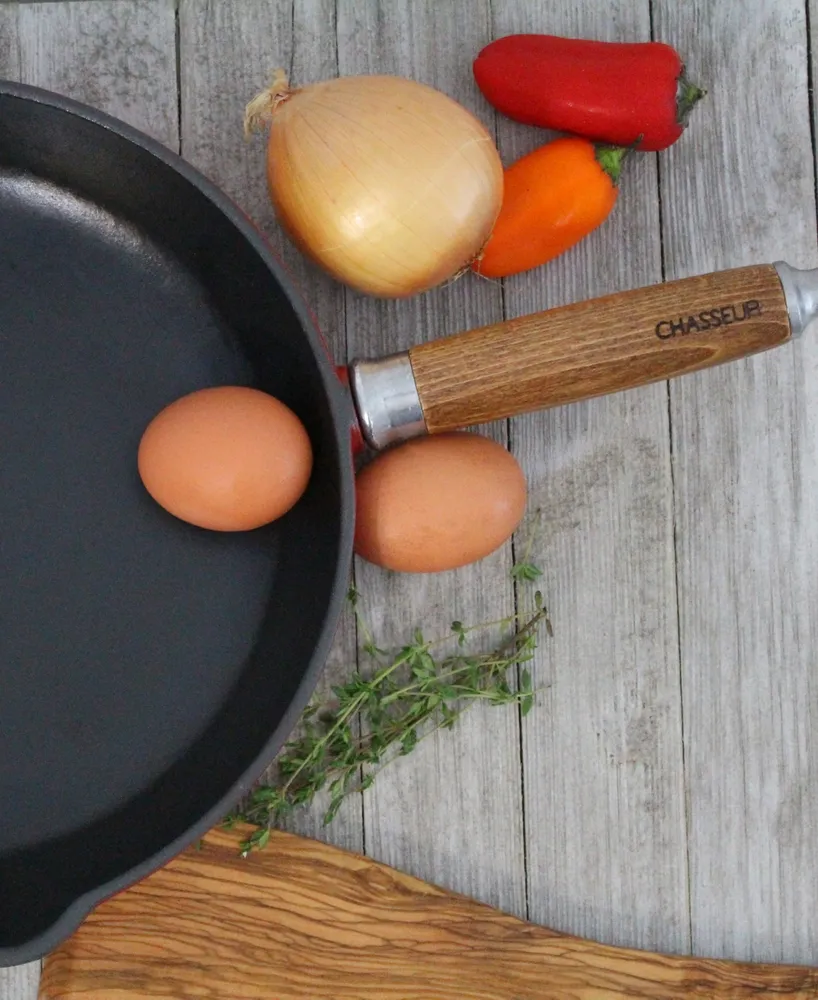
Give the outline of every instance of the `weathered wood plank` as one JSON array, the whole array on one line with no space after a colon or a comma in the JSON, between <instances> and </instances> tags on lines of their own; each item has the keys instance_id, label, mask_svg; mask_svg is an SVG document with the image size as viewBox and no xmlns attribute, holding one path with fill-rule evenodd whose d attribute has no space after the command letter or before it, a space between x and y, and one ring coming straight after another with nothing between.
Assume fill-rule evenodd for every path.
<instances>
[{"instance_id":1,"label":"weathered wood plank","mask_svg":"<svg viewBox=\"0 0 818 1000\"><path fill-rule=\"evenodd\" d=\"M178 126L175 43L175 10L173 0L80 0L76 2L21 5L19 9L21 74L23 81L76 98L112 114L139 128L173 148L178 148Z\"/></svg>"},{"instance_id":2,"label":"weathered wood plank","mask_svg":"<svg viewBox=\"0 0 818 1000\"><path fill-rule=\"evenodd\" d=\"M280 65L300 84L337 75L334 3L330 0L245 0L240 4L228 4L214 0L182 0L180 11L182 154L224 189L260 225L294 277L337 358L343 362L346 352L343 289L308 263L278 228L267 192L265 173L266 141L260 136L248 144L243 137L243 108L254 94L268 84L273 71ZM290 826L301 833L331 839L334 843L359 851L362 847L362 812L359 798L347 802L330 828L323 827L321 816L324 802L294 818ZM355 627L349 614L342 623L319 690L327 693L331 684L347 679L355 667Z\"/></svg>"},{"instance_id":3,"label":"weathered wood plank","mask_svg":"<svg viewBox=\"0 0 818 1000\"><path fill-rule=\"evenodd\" d=\"M0 6L0 79L18 80L19 76L19 45L18 22L18 7L10 5Z\"/></svg>"},{"instance_id":4,"label":"weathered wood plank","mask_svg":"<svg viewBox=\"0 0 818 1000\"><path fill-rule=\"evenodd\" d=\"M660 385L513 421L512 444L529 477L533 500L542 510L542 532L534 552L544 571L543 589L552 612L556 635L537 658L535 684L549 685L539 707L525 719L523 732L528 886L531 918L557 928L618 944L683 951L688 947L684 797L672 524L672 498L666 385ZM659 281L661 274L656 158L640 154L628 163L614 215L583 243L553 263L506 281L507 314L519 315L562 303ZM494 4L493 32L497 37L518 31L550 32L578 37L645 39L650 37L648 2L551 3L548 9L519 0ZM548 134L501 119L498 132L506 163L546 140Z\"/></svg>"},{"instance_id":5,"label":"weathered wood plank","mask_svg":"<svg viewBox=\"0 0 818 1000\"><path fill-rule=\"evenodd\" d=\"M424 741L410 757L385 770L365 799L366 852L400 868L519 913L525 912L518 721L514 709L473 709L452 732ZM338 7L340 69L343 74L386 72L413 77L438 87L474 110L478 104L468 56L488 40L488 0L466 5L340 0ZM478 565L448 575L411 577L387 574L359 561L356 574L366 613L385 643L404 641L415 626L445 630L455 617L467 623L502 617L514 608L509 580L510 552L508 547ZM468 277L416 299L396 303L372 301L351 293L346 296L350 352L377 356L436 336L501 318L500 287ZM482 107L483 120L490 125L494 117ZM505 427L490 428L504 440Z\"/></svg>"},{"instance_id":6,"label":"weathered wood plank","mask_svg":"<svg viewBox=\"0 0 818 1000\"><path fill-rule=\"evenodd\" d=\"M40 962L12 968L0 969L0 1000L36 1000L40 975Z\"/></svg>"},{"instance_id":7,"label":"weathered wood plank","mask_svg":"<svg viewBox=\"0 0 818 1000\"><path fill-rule=\"evenodd\" d=\"M815 683L818 616L818 342L814 335L793 346L671 385L686 752L690 809L690 865L694 950L737 958L817 961L818 840L818 687ZM684 139L663 159L664 246L668 277L783 258L798 266L816 265L814 182L808 105L806 27L802 0L760 0L742 5L655 0L657 35L677 46L711 92Z\"/></svg>"}]
</instances>

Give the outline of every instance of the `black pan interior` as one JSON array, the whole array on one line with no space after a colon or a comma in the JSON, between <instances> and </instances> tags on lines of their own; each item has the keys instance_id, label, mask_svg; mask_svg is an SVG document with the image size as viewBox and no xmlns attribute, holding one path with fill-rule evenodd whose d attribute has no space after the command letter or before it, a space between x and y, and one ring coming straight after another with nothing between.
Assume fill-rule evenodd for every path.
<instances>
[{"instance_id":1,"label":"black pan interior","mask_svg":"<svg viewBox=\"0 0 818 1000\"><path fill-rule=\"evenodd\" d=\"M320 343L281 272L237 212L189 170L139 135L62 101L0 84L0 966L39 955L70 930L92 903L152 869L217 818L282 743L311 687L333 629L349 557L351 474L343 401ZM228 535L194 529L162 512L141 487L135 462L138 440L150 418L168 402L196 388L225 383L255 384L292 406L307 426L315 449L315 471L307 494L284 520L256 532Z\"/></svg>"}]
</instances>

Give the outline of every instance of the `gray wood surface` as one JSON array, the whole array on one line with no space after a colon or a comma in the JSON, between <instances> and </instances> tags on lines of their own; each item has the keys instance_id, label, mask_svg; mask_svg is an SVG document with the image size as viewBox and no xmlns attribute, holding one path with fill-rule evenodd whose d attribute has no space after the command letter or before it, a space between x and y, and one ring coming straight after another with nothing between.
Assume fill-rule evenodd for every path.
<instances>
[{"instance_id":1,"label":"gray wood surface","mask_svg":"<svg viewBox=\"0 0 818 1000\"><path fill-rule=\"evenodd\" d=\"M700 0L557 0L546 5L522 0L178 0L65 0L55 3L0 3L0 74L68 93L122 117L177 149L226 190L257 221L294 272L337 357L378 354L450 332L555 304L713 268L780 259L802 266L818 264L808 81L808 27L802 0L749 0L741 5ZM539 704L522 723L513 709L474 710L455 731L427 741L324 829L318 810L298 817L293 826L555 927L614 943L750 959L818 962L818 687L818 338L722 369L485 429L514 450L529 476L532 510L543 508L534 552L556 631L536 659ZM681 142L667 153L632 157L612 219L580 246L541 270L500 283L467 277L406 303L375 302L337 287L296 253L276 225L264 185L264 139L245 143L240 126L244 104L280 64L298 84L342 73L385 71L413 76L456 96L495 130L506 163L547 137L494 115L472 82L470 59L493 35L536 29L604 38L646 39L652 31L687 56L690 72L711 90ZM473 623L513 609L510 545L477 566L436 577L403 577L355 563L364 613L385 643L400 641L415 626L444 631L453 617ZM355 662L356 628L345 618L323 683L346 676ZM35 1000L37 968L0 970L0 1000ZM813 34L818 30L818 0L810 0ZM518 554L529 535L528 523L516 539Z\"/></svg>"},{"instance_id":2,"label":"gray wood surface","mask_svg":"<svg viewBox=\"0 0 818 1000\"><path fill-rule=\"evenodd\" d=\"M818 626L818 342L814 334L792 347L672 384L671 397L689 828L691 920L695 950L767 959L818 961L818 690L816 683ZM813 166L807 86L807 39L803 5L795 0L759 0L743 5L663 1L655 6L657 31L684 51L696 53L695 66L713 91L690 135L664 159L662 194L666 270L669 278L748 262L785 259L797 266L814 266L817 262Z\"/></svg>"},{"instance_id":3,"label":"gray wood surface","mask_svg":"<svg viewBox=\"0 0 818 1000\"><path fill-rule=\"evenodd\" d=\"M512 426L512 445L528 474L534 506L542 508L542 535L536 549L545 574L544 591L554 616L555 638L541 649L534 682L550 685L541 707L525 718L523 749L528 889L533 920L609 942L681 951L689 948L687 901L678 639L673 551L672 495L666 385L662 384L520 419ZM604 225L560 260L506 281L505 303L509 317L662 279L656 162L653 155L640 155L628 162L616 208ZM564 0L549 5L548 30L573 36L621 39L650 37L648 2L582 3ZM494 35L542 30L542 10L524 0L494 4ZM544 139L534 130L502 120L499 139L505 162L512 162Z\"/></svg>"},{"instance_id":4,"label":"gray wood surface","mask_svg":"<svg viewBox=\"0 0 818 1000\"><path fill-rule=\"evenodd\" d=\"M93 0L47 4L21 4L19 10L20 77L22 81L66 94L122 118L173 148L178 149L178 104L176 79L175 10L173 0L121 0L115 3L99 3Z\"/></svg>"},{"instance_id":5,"label":"gray wood surface","mask_svg":"<svg viewBox=\"0 0 818 1000\"><path fill-rule=\"evenodd\" d=\"M0 969L0 999L5 1000L35 1000L40 976L40 963L30 963L30 964L13 968Z\"/></svg>"},{"instance_id":6,"label":"gray wood surface","mask_svg":"<svg viewBox=\"0 0 818 1000\"><path fill-rule=\"evenodd\" d=\"M367 852L378 859L523 914L525 906L518 720L515 711L488 708L477 710L464 726L425 741L367 794L364 811ZM409 0L393 0L387 5L369 0L338 0L339 61L341 74L384 72L413 76L454 95L474 110L479 105L468 62L460 53L475 51L489 40L487 2L425 5ZM387 645L401 642L418 625L445 633L454 618L468 624L496 619L513 612L513 593L508 574L511 563L510 546L479 564L450 574L418 578L385 573L359 561L355 574L371 624ZM374 356L501 317L501 289L496 285L467 276L454 284L409 301L383 303L351 293L346 295L349 353ZM505 427L495 427L492 432L504 439Z\"/></svg>"},{"instance_id":7,"label":"gray wood surface","mask_svg":"<svg viewBox=\"0 0 818 1000\"><path fill-rule=\"evenodd\" d=\"M0 6L0 78L15 79L19 78L19 57L18 8L14 6Z\"/></svg>"}]
</instances>

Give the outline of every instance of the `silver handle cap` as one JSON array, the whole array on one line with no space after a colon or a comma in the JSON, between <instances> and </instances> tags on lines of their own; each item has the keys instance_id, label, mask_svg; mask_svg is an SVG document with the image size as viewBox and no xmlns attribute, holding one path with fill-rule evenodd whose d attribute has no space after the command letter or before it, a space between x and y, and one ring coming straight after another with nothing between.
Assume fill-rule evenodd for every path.
<instances>
[{"instance_id":1,"label":"silver handle cap","mask_svg":"<svg viewBox=\"0 0 818 1000\"><path fill-rule=\"evenodd\" d=\"M406 352L375 360L355 360L349 365L350 386L362 434L368 445L377 450L410 438L426 434L427 428L409 356Z\"/></svg>"}]
</instances>

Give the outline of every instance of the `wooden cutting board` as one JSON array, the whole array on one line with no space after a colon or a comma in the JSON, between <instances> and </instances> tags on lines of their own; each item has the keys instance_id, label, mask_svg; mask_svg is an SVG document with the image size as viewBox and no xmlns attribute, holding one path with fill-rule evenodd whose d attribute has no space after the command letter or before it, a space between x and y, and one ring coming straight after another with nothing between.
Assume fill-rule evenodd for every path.
<instances>
[{"instance_id":1,"label":"wooden cutting board","mask_svg":"<svg viewBox=\"0 0 818 1000\"><path fill-rule=\"evenodd\" d=\"M242 860L236 848L242 832L215 831L157 873L98 907L72 939L47 958L41 983L40 1000L147 1000L153 998L228 1000L591 1000L702 998L713 1000L774 997L818 998L818 968L744 964L671 956L608 947L538 927L353 854L296 836L276 832L265 850Z\"/></svg>"}]
</instances>

